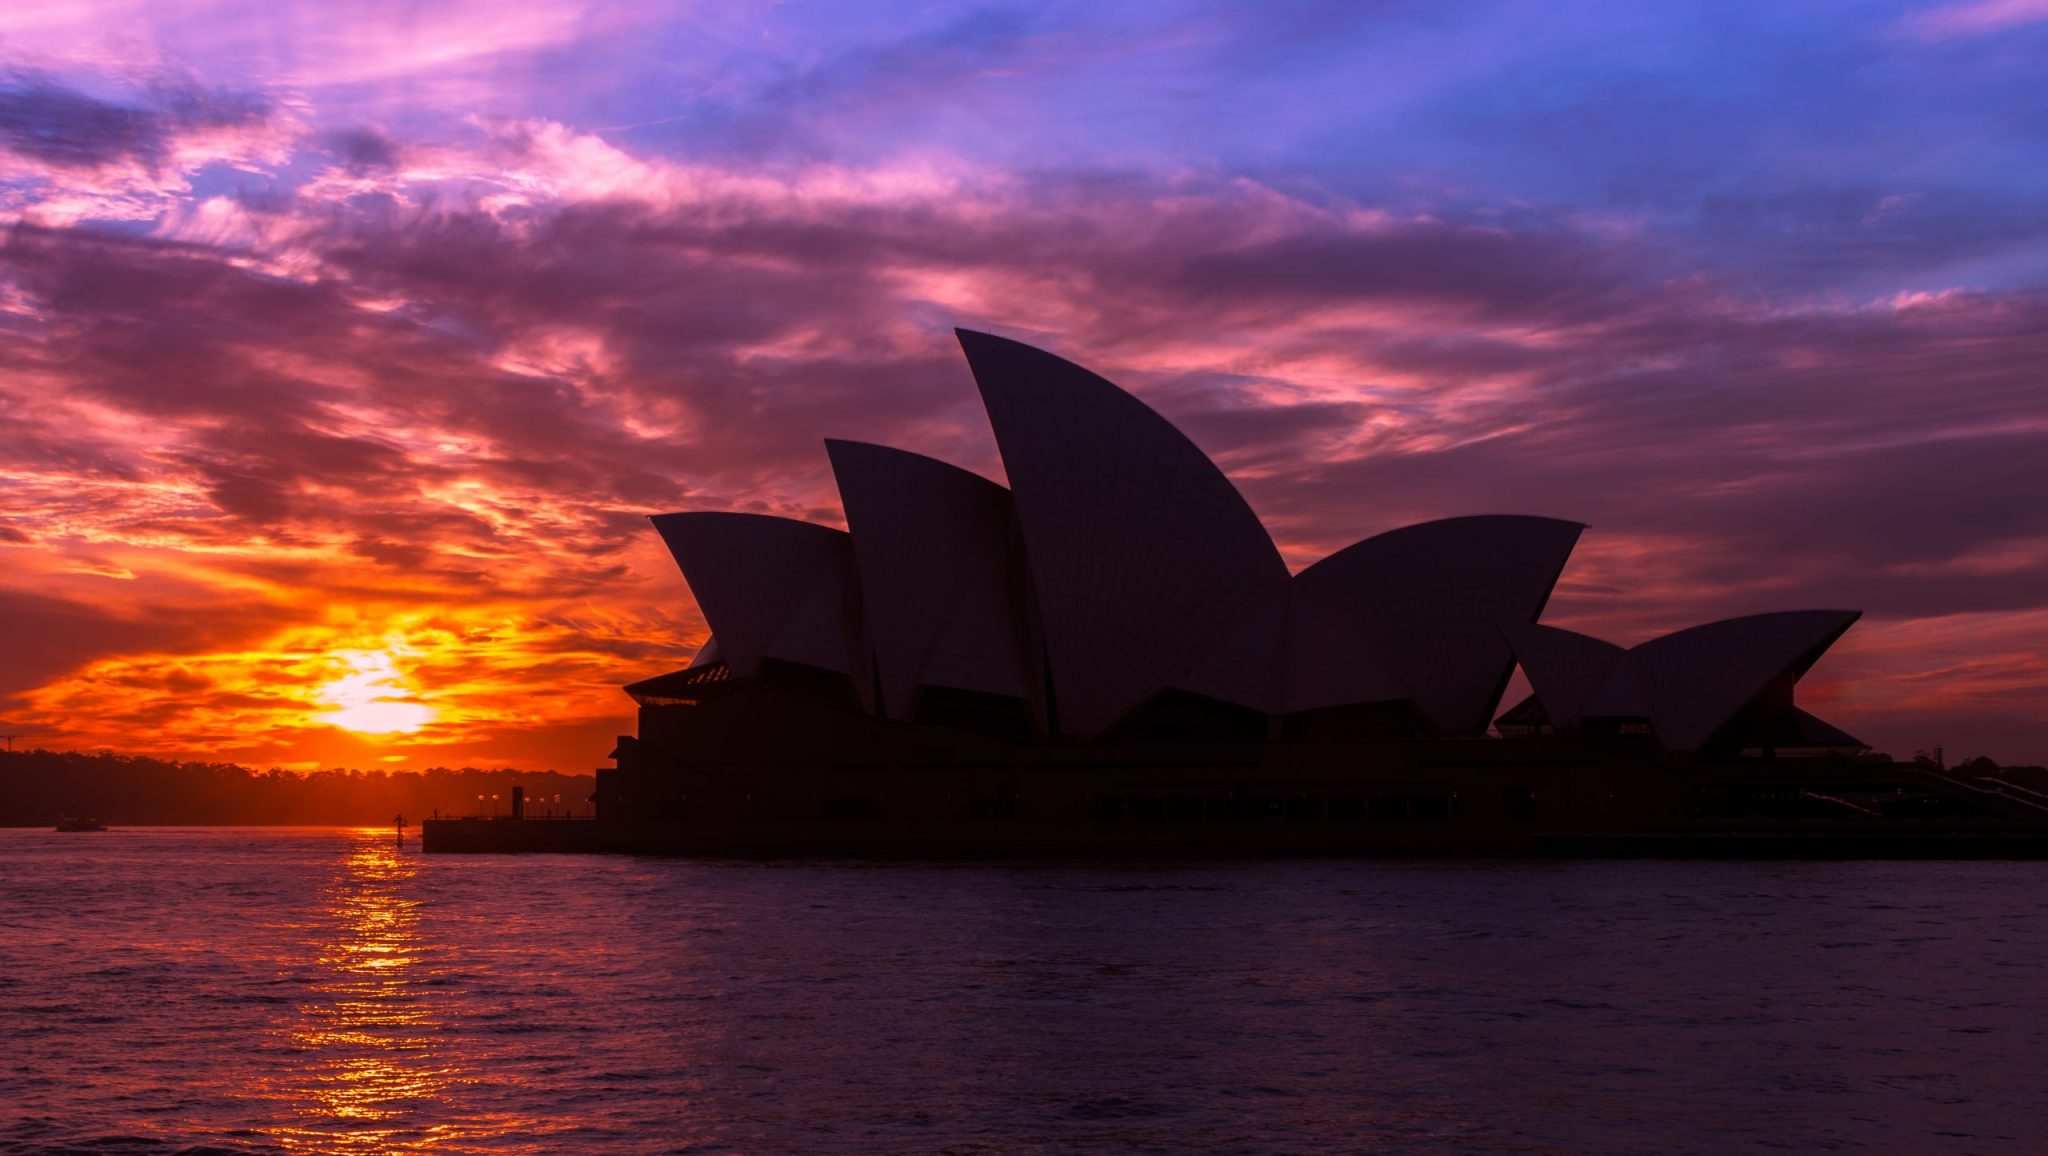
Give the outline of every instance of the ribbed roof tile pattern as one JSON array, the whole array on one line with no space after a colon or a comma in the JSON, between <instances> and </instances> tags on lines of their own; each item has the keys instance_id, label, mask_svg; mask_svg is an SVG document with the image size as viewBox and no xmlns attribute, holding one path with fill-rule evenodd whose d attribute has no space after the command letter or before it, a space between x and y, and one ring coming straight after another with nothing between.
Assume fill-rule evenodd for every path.
<instances>
[{"instance_id":1,"label":"ribbed roof tile pattern","mask_svg":"<svg viewBox=\"0 0 2048 1156\"><path fill-rule=\"evenodd\" d=\"M885 715L909 719L919 684L1030 698L1034 680L1024 637L1021 561L1011 494L1003 487L968 471L920 454L864 443L828 439L827 446L848 523Z\"/></svg>"},{"instance_id":2,"label":"ribbed roof tile pattern","mask_svg":"<svg viewBox=\"0 0 2048 1156\"><path fill-rule=\"evenodd\" d=\"M1214 645L1216 624L1237 622L1263 599L1276 599L1288 573L1263 526L1227 477L1173 425L1134 397L1080 366L1014 341L964 330L958 333L986 407L1014 494L1054 683L1061 730L1091 737L1138 703L1191 671Z\"/></svg>"}]
</instances>

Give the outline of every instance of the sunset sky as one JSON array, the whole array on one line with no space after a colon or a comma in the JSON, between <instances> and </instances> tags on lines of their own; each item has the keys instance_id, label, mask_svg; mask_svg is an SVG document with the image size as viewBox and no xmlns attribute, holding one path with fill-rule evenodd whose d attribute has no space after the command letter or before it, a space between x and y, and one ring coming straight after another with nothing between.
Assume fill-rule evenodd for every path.
<instances>
[{"instance_id":1,"label":"sunset sky","mask_svg":"<svg viewBox=\"0 0 2048 1156\"><path fill-rule=\"evenodd\" d=\"M1687 624L1756 610L1848 606L1868 613L1801 687L1806 705L1884 750L2048 761L2048 0L1892 3L1382 2L915 4L428 4L32 0L0 11L0 720L31 744L296 766L594 768L632 722L621 684L680 665L705 631L646 514L723 507L840 522L821 438L883 440L1002 476L953 325L987 329L1052 348L1131 388L1178 423L1235 477L1297 568L1360 537L1430 516L1522 511L1591 523L1545 619L1629 644Z\"/></svg>"}]
</instances>

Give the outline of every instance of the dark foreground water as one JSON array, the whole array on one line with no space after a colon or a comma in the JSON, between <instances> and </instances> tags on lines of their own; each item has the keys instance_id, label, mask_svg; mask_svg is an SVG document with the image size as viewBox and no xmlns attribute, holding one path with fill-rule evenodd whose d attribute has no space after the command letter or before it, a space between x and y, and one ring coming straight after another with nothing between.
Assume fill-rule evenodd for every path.
<instances>
[{"instance_id":1,"label":"dark foreground water","mask_svg":"<svg viewBox=\"0 0 2048 1156\"><path fill-rule=\"evenodd\" d=\"M1428 1152L2048 1152L2048 864L1511 864L1307 862L1130 866L739 864L572 857L431 857L394 851L388 832L160 829L87 834L0 830L0 1152L229 1150L645 1152L1423 1151Z\"/></svg>"}]
</instances>

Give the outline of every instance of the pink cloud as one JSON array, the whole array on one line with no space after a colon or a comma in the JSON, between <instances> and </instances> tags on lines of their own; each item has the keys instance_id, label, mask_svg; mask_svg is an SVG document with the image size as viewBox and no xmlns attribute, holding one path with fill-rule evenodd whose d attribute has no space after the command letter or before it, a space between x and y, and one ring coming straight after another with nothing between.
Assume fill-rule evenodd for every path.
<instances>
[{"instance_id":1,"label":"pink cloud","mask_svg":"<svg viewBox=\"0 0 2048 1156\"><path fill-rule=\"evenodd\" d=\"M192 191L193 176L209 165L224 165L253 172L287 163L304 128L299 110L246 92L214 90L171 72L142 83L133 103L102 99L67 87L46 76L26 72L0 81L0 222L16 220L58 228L89 221L150 221L181 206Z\"/></svg>"},{"instance_id":2,"label":"pink cloud","mask_svg":"<svg viewBox=\"0 0 2048 1156\"><path fill-rule=\"evenodd\" d=\"M1634 232L1542 219L1511 226L1292 196L1249 180L1002 173L956 164L742 168L650 158L551 123L484 124L467 143L342 148L289 199L216 197L165 215L152 238L18 225L0 252L0 287L14 322L0 342L0 407L19 423L5 465L22 501L8 522L36 562L0 580L0 595L38 597L30 584L66 574L62 618L153 624L131 642L112 629L52 634L37 674L0 691L44 711L92 670L133 680L153 732L202 746L295 699L252 702L241 674L397 622L451 702L503 708L504 726L440 732L468 749L573 751L570 738L625 719L618 683L681 659L703 631L641 515L678 508L741 508L837 520L822 436L881 439L999 472L950 326L992 327L1050 345L1137 389L1233 471L1296 565L1404 521L1470 512L1540 512L1593 523L1550 617L1627 643L1711 617L1794 605L1861 605L1876 646L1843 665L1884 687L1939 686L1920 699L1990 732L2024 735L2038 717L2019 688L2048 686L2017 654L1995 674L1909 658L1900 623L1969 618L1956 648L1986 641L2040 610L2048 447L2037 398L2048 302L2028 293L1956 292L1882 303L1771 304L1700 277L1668 278ZM182 732L164 671L203 672L180 693L218 701L209 721ZM110 698L83 698L78 729L144 733ZM521 707L518 683L577 685L560 718ZM105 594L96 565L130 571L119 606ZM1897 698L1843 703L1851 718L1883 719ZM240 753L297 762L314 741ZM222 623L204 635L169 626L198 613Z\"/></svg>"},{"instance_id":3,"label":"pink cloud","mask_svg":"<svg viewBox=\"0 0 2048 1156\"><path fill-rule=\"evenodd\" d=\"M1903 27L1909 34L1921 39L1936 40L1989 34L2007 29L2048 20L2048 0L1956 0L1915 14L1905 20Z\"/></svg>"}]
</instances>

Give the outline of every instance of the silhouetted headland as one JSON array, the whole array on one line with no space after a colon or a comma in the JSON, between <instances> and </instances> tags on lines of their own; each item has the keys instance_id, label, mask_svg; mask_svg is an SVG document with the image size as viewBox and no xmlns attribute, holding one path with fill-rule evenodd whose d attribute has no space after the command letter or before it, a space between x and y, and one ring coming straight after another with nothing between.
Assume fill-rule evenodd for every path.
<instances>
[{"instance_id":1,"label":"silhouetted headland","mask_svg":"<svg viewBox=\"0 0 2048 1156\"><path fill-rule=\"evenodd\" d=\"M34 750L0 753L0 826L51 826L67 816L91 816L113 827L147 825L221 825L390 826L393 815L476 814L505 809L515 787L547 802L538 810L589 814L593 778L549 772L435 768L417 772L376 770L260 771L230 763L175 761L112 754Z\"/></svg>"}]
</instances>

